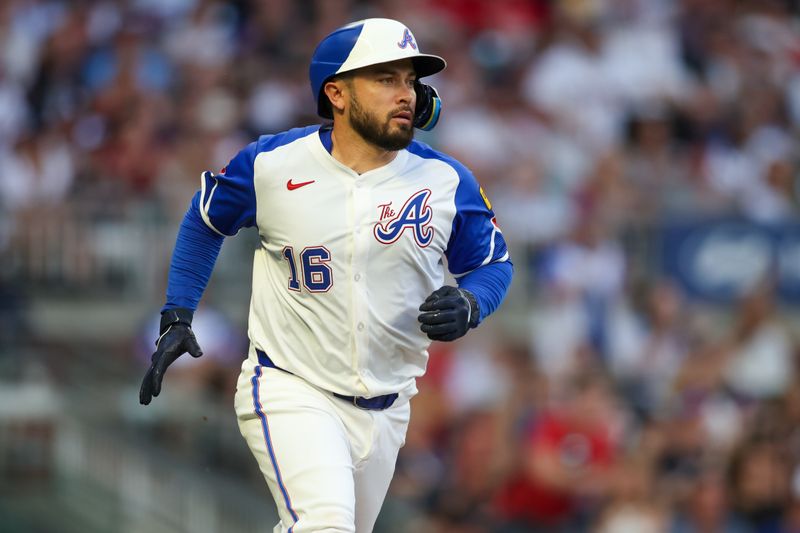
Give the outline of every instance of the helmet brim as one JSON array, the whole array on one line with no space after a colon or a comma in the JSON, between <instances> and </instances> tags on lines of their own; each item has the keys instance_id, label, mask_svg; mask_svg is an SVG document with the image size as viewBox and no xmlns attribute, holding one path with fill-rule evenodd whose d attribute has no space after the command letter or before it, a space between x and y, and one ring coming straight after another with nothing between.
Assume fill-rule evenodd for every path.
<instances>
[{"instance_id":1,"label":"helmet brim","mask_svg":"<svg viewBox=\"0 0 800 533\"><path fill-rule=\"evenodd\" d=\"M435 74L445 69L446 67L446 61L439 56L427 54L420 54L411 58L413 63L417 78L421 78Z\"/></svg>"}]
</instances>

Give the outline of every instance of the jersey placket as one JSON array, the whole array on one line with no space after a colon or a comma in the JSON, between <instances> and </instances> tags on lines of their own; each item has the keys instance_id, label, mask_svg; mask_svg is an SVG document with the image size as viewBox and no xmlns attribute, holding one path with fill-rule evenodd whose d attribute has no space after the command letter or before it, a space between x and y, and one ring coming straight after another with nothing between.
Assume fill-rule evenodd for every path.
<instances>
[{"instance_id":1,"label":"jersey placket","mask_svg":"<svg viewBox=\"0 0 800 533\"><path fill-rule=\"evenodd\" d=\"M364 221L369 219L369 201L371 196L368 186L363 177L357 177L353 186L353 250L351 276L351 280L353 295L353 308L355 348L354 360L355 368L359 376L360 384L364 389L364 394L369 394L369 386L365 381L368 371L369 338L371 325L368 317L369 307L367 289L367 266L370 234Z\"/></svg>"}]
</instances>

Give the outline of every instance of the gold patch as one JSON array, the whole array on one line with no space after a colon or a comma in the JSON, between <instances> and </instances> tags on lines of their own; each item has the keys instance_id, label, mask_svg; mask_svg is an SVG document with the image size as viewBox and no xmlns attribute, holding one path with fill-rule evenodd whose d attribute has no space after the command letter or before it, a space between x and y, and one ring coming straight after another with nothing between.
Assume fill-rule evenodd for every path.
<instances>
[{"instance_id":1,"label":"gold patch","mask_svg":"<svg viewBox=\"0 0 800 533\"><path fill-rule=\"evenodd\" d=\"M479 190L482 197L488 209L492 210L492 206L489 200L482 187L479 187Z\"/></svg>"}]
</instances>

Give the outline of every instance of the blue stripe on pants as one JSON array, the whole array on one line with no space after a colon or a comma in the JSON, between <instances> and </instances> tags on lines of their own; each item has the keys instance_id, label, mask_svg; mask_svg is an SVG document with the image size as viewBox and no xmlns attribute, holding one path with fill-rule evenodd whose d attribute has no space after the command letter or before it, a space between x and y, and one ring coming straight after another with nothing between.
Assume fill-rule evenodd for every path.
<instances>
[{"instance_id":1,"label":"blue stripe on pants","mask_svg":"<svg viewBox=\"0 0 800 533\"><path fill-rule=\"evenodd\" d=\"M262 428L264 436L271 462L275 471L278 485L284 498L285 503L295 523L298 521L298 517L291 504L291 500L282 479L280 471L274 452L271 440L268 422L260 402L259 396L258 381L262 374L262 366L255 366L255 374L251 380L253 388L253 399L255 411L261 421ZM293 532L292 531L293 526L289 528L289 533Z\"/></svg>"}]
</instances>

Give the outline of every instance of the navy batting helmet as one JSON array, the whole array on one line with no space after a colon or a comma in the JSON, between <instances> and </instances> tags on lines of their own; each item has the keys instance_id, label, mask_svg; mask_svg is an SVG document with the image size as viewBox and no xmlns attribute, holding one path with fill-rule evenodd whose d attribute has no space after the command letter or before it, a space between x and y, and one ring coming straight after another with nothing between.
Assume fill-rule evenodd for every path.
<instances>
[{"instance_id":1,"label":"navy batting helmet","mask_svg":"<svg viewBox=\"0 0 800 533\"><path fill-rule=\"evenodd\" d=\"M420 53L418 45L411 31L403 24L395 20L382 18L371 18L349 24L334 31L322 40L315 50L310 65L309 74L312 92L317 104L317 112L320 117L331 119L332 114L323 91L324 84L336 75L372 65L408 58L412 59L417 76L419 78L437 73L446 67L446 61L438 56Z\"/></svg>"}]
</instances>

